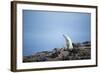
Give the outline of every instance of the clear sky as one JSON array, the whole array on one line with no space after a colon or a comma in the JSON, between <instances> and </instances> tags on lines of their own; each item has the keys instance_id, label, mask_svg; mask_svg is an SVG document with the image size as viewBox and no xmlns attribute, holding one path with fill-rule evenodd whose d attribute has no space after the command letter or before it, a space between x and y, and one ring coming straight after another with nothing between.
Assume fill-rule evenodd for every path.
<instances>
[{"instance_id":1,"label":"clear sky","mask_svg":"<svg viewBox=\"0 0 100 73\"><path fill-rule=\"evenodd\" d=\"M85 13L69 12L58 12L42 11L27 10L23 10L23 54L24 56L29 55L31 55L37 52L45 50L50 50L54 48L59 48L64 47L64 39L62 35L65 34L66 34L73 40L71 41L75 43L79 42L90 41L91 25L91 14L89 13Z\"/></svg>"}]
</instances>

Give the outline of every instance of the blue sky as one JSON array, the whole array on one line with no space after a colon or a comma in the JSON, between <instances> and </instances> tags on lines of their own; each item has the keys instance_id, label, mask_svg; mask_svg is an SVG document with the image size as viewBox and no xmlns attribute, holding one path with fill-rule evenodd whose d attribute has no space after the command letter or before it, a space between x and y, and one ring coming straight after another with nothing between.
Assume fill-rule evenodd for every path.
<instances>
[{"instance_id":1,"label":"blue sky","mask_svg":"<svg viewBox=\"0 0 100 73\"><path fill-rule=\"evenodd\" d=\"M74 43L87 41L89 40L90 42L91 25L90 27L91 23L90 24L91 20L91 14L89 13L85 13L69 12L57 12L43 11L27 10L23 10L23 54L24 56L29 55L31 55L37 52L45 50L52 50L54 48L59 48L64 47L64 39L62 35L65 34L66 34L71 38Z\"/></svg>"}]
</instances>

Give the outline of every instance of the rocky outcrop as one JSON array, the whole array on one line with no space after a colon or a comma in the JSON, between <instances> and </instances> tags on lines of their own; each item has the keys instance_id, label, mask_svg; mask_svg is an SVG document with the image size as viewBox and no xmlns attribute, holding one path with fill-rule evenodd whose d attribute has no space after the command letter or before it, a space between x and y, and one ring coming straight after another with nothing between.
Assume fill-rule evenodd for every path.
<instances>
[{"instance_id":1,"label":"rocky outcrop","mask_svg":"<svg viewBox=\"0 0 100 73\"><path fill-rule=\"evenodd\" d=\"M73 49L65 48L55 48L51 50L53 51L47 51L37 52L36 54L29 56L24 56L23 61L24 62L36 62L51 61L56 61L71 60L75 60L90 59L91 57L91 45L90 44L92 43L87 42L89 43L85 42L86 43L80 43L76 44L78 43L75 44L74 42ZM88 43L88 47L87 45Z\"/></svg>"}]
</instances>

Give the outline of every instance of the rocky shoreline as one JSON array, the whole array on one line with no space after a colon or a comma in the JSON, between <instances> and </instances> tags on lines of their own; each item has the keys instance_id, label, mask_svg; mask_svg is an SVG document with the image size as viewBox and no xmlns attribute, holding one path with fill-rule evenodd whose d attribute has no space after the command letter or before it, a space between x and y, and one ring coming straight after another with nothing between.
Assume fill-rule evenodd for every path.
<instances>
[{"instance_id":1,"label":"rocky shoreline","mask_svg":"<svg viewBox=\"0 0 100 73\"><path fill-rule=\"evenodd\" d=\"M80 60L91 59L91 43L88 41L81 43L76 43L78 44L73 43L73 49L65 48L55 48L51 50L53 51L45 51L37 52L36 54L28 56L24 56L23 59L23 61L24 63L29 62L37 62L52 61L57 61L72 60Z\"/></svg>"}]
</instances>

